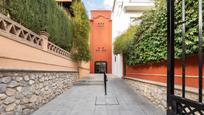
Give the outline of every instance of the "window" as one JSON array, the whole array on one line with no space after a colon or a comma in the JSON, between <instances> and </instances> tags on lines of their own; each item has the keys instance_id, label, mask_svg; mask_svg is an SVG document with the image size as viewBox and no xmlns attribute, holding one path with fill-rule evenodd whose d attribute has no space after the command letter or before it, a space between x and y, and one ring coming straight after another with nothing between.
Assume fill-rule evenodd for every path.
<instances>
[{"instance_id":1,"label":"window","mask_svg":"<svg viewBox=\"0 0 204 115\"><path fill-rule=\"evenodd\" d=\"M98 22L97 25L99 27L104 27L104 23L102 22Z\"/></svg>"},{"instance_id":2,"label":"window","mask_svg":"<svg viewBox=\"0 0 204 115\"><path fill-rule=\"evenodd\" d=\"M101 53L106 52L106 49L103 47L97 47L96 51L97 53Z\"/></svg>"}]
</instances>

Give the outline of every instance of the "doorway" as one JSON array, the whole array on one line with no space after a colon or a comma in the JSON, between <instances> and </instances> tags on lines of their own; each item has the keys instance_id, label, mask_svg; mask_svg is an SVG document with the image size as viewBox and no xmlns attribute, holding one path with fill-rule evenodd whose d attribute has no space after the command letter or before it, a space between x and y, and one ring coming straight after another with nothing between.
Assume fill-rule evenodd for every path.
<instances>
[{"instance_id":1,"label":"doorway","mask_svg":"<svg viewBox=\"0 0 204 115\"><path fill-rule=\"evenodd\" d=\"M102 73L107 72L107 62L105 61L96 61L95 64L95 70L94 68L95 73Z\"/></svg>"}]
</instances>

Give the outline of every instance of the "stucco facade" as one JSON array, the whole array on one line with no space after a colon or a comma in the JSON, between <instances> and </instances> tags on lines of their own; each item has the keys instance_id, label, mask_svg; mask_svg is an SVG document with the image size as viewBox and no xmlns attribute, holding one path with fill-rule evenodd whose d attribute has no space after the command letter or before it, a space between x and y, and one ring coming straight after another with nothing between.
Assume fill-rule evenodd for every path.
<instances>
[{"instance_id":1,"label":"stucco facade","mask_svg":"<svg viewBox=\"0 0 204 115\"><path fill-rule=\"evenodd\" d=\"M111 11L107 10L93 10L91 13L91 22L90 20L91 25L90 42L90 49L92 57L91 61L90 62L90 73L97 73L96 71L95 64L99 62L103 62L106 63L107 67L105 67L107 73L112 73L112 24L111 15Z\"/></svg>"}]
</instances>

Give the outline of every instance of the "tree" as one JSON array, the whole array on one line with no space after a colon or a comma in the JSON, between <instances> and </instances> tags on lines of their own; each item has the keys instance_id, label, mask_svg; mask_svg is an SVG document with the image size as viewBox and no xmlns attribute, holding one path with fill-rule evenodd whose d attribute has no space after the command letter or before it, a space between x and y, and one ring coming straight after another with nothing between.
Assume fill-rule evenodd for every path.
<instances>
[{"instance_id":1,"label":"tree","mask_svg":"<svg viewBox=\"0 0 204 115\"><path fill-rule=\"evenodd\" d=\"M72 4L72 6L71 7L74 14L73 22L75 27L74 29L73 40L73 46L71 51L73 59L79 61L89 61L91 57L90 54L88 40L89 42L89 38L90 26L88 16L87 17L86 11L82 2L80 1L82 0L75 0Z\"/></svg>"}]
</instances>

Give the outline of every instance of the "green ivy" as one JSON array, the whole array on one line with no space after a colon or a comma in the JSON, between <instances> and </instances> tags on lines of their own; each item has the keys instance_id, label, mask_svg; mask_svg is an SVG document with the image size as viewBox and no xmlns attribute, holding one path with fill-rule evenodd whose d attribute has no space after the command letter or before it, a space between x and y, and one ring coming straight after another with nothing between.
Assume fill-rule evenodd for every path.
<instances>
[{"instance_id":1,"label":"green ivy","mask_svg":"<svg viewBox=\"0 0 204 115\"><path fill-rule=\"evenodd\" d=\"M89 61L91 57L90 55L89 48L89 33L90 29L89 20L84 7L83 2L82 4L81 0L75 0L72 4L72 6L71 7L74 14L74 16L73 20L75 28L74 29L74 33L73 38L74 36L73 42L73 46L71 51L73 59L79 61Z\"/></svg>"},{"instance_id":2,"label":"green ivy","mask_svg":"<svg viewBox=\"0 0 204 115\"><path fill-rule=\"evenodd\" d=\"M141 64L152 62L156 62L167 59L167 14L166 5L165 1L161 0L156 0L155 5L156 3L156 8L153 10L144 13L142 17L142 21L140 25L135 33L133 40L131 40L127 46L128 46L128 51L126 55L126 61L128 65L132 65ZM186 0L186 33L185 37L186 41L185 40L186 46L186 53L187 55L197 53L198 51L198 1L190 0ZM179 24L175 26L175 58L180 58L182 54L182 37L181 39L182 33L181 35L182 30L181 26L183 25ZM176 23L177 23L182 21L181 6L181 0L176 0L175 5L175 17Z\"/></svg>"},{"instance_id":3,"label":"green ivy","mask_svg":"<svg viewBox=\"0 0 204 115\"><path fill-rule=\"evenodd\" d=\"M73 24L70 16L68 16L64 9L58 5L57 4L55 0L6 0L6 2L0 2L0 5L3 4L3 8L9 11L10 17L14 20L20 23L26 27L37 33L41 31L46 31L50 34L49 41L53 42L54 43L64 49L70 51L72 47L73 35L73 30L74 26ZM1 13L4 10L0 10Z\"/></svg>"}]
</instances>

